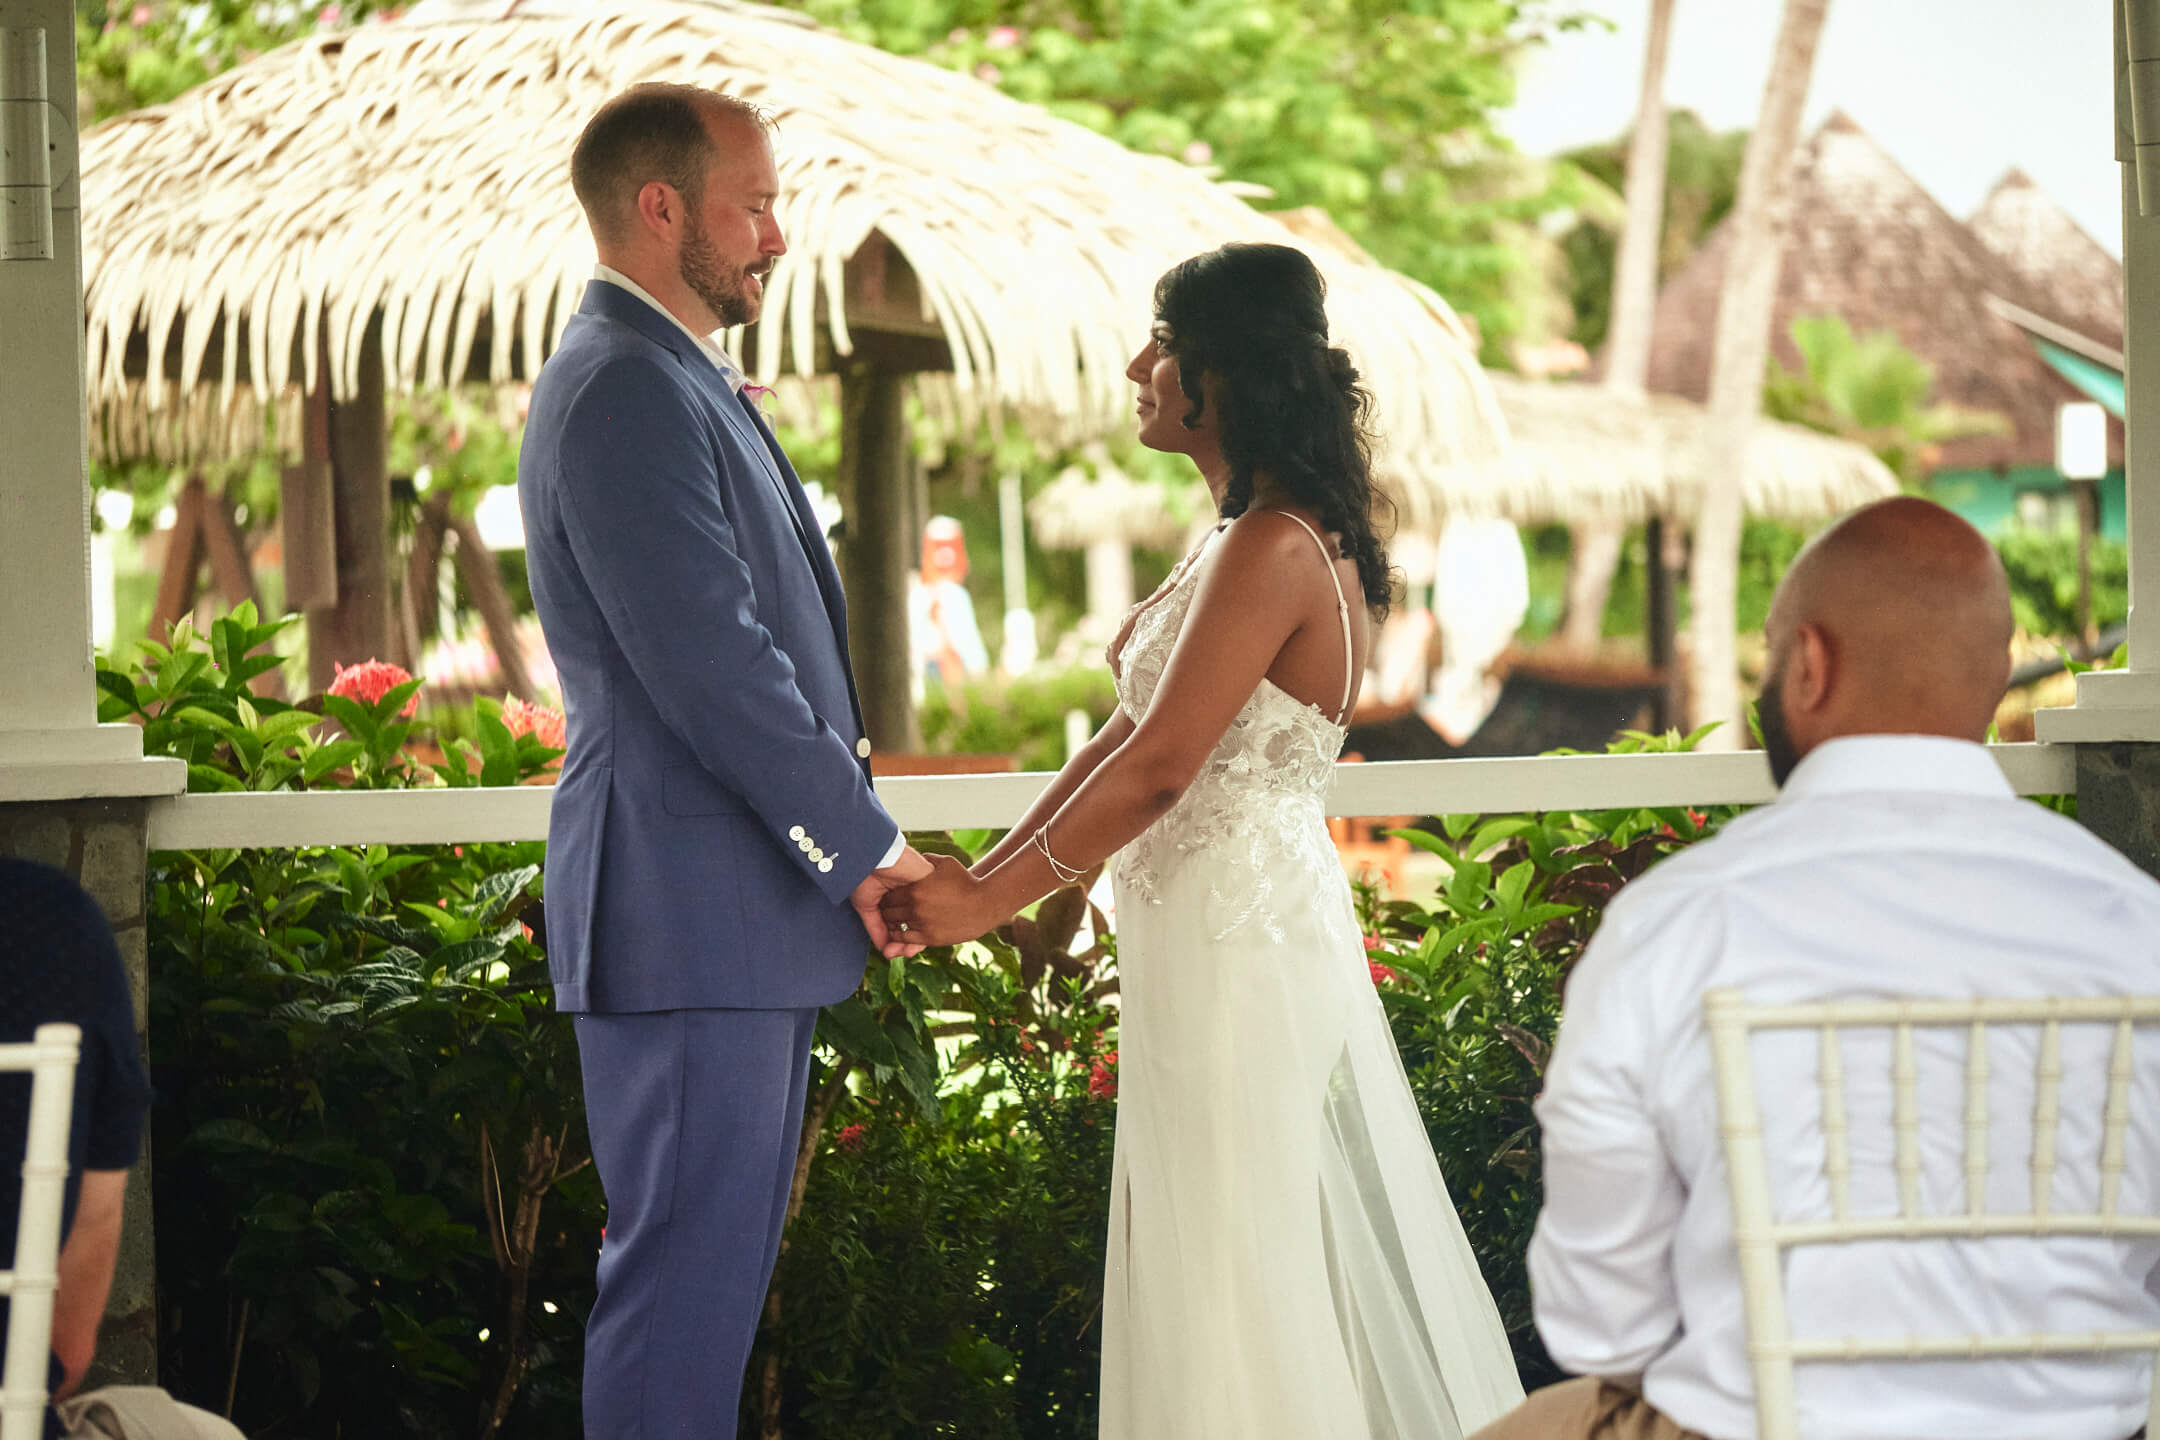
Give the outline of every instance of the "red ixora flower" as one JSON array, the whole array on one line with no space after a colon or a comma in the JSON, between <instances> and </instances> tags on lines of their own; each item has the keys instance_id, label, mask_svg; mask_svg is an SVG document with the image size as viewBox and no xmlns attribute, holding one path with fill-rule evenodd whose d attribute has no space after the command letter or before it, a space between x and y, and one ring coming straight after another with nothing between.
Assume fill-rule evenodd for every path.
<instances>
[{"instance_id":1,"label":"red ixora flower","mask_svg":"<svg viewBox=\"0 0 2160 1440\"><path fill-rule=\"evenodd\" d=\"M1364 938L1364 948L1368 953L1381 949L1385 942L1379 934L1366 934Z\"/></svg>"},{"instance_id":2,"label":"red ixora flower","mask_svg":"<svg viewBox=\"0 0 2160 1440\"><path fill-rule=\"evenodd\" d=\"M840 1129L835 1136L836 1143L843 1148L852 1151L861 1149L866 1131L866 1126L861 1123L854 1123Z\"/></svg>"},{"instance_id":3,"label":"red ixora flower","mask_svg":"<svg viewBox=\"0 0 2160 1440\"><path fill-rule=\"evenodd\" d=\"M1392 983L1399 979L1398 973L1388 966L1384 964L1369 961L1368 966L1371 980L1376 986L1385 983Z\"/></svg>"},{"instance_id":4,"label":"red ixora flower","mask_svg":"<svg viewBox=\"0 0 2160 1440\"><path fill-rule=\"evenodd\" d=\"M1118 1055L1117 1050L1111 1050L1095 1061L1092 1067L1088 1084L1089 1094L1094 1098L1108 1100L1115 1099L1117 1092L1116 1067Z\"/></svg>"},{"instance_id":5,"label":"red ixora flower","mask_svg":"<svg viewBox=\"0 0 2160 1440\"><path fill-rule=\"evenodd\" d=\"M351 666L338 666L328 693L372 706L391 690L413 679L411 674L398 665L374 659ZM407 700L400 714L402 718L411 718L417 711L417 692Z\"/></svg>"},{"instance_id":6,"label":"red ixora flower","mask_svg":"<svg viewBox=\"0 0 2160 1440\"><path fill-rule=\"evenodd\" d=\"M566 718L562 712L549 707L533 704L514 696L506 695L502 707L501 720L512 736L531 734L543 744L556 749L566 748Z\"/></svg>"}]
</instances>

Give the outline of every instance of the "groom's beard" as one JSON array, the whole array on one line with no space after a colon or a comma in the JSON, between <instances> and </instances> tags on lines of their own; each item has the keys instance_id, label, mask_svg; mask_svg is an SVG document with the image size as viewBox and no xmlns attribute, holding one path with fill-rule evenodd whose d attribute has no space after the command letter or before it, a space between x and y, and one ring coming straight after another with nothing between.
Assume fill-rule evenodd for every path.
<instances>
[{"instance_id":1,"label":"groom's beard","mask_svg":"<svg viewBox=\"0 0 2160 1440\"><path fill-rule=\"evenodd\" d=\"M1797 765L1799 758L1789 732L1782 700L1783 668L1765 679L1758 698L1757 720L1774 783L1781 789Z\"/></svg>"},{"instance_id":2,"label":"groom's beard","mask_svg":"<svg viewBox=\"0 0 2160 1440\"><path fill-rule=\"evenodd\" d=\"M719 320L721 329L747 325L757 319L761 302L750 297L748 281L752 275L769 275L773 261L762 258L756 265L738 268L725 266L693 210L686 215L686 228L678 265L682 280L708 307Z\"/></svg>"}]
</instances>

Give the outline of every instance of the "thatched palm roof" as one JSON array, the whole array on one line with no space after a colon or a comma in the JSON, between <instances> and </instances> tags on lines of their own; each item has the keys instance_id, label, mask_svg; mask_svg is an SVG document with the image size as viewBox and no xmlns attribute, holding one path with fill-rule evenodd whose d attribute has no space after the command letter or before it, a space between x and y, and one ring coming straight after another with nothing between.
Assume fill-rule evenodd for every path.
<instances>
[{"instance_id":1,"label":"thatched palm roof","mask_svg":"<svg viewBox=\"0 0 2160 1440\"><path fill-rule=\"evenodd\" d=\"M1788 335L1793 319L1803 315L1841 314L1857 334L1886 328L1936 369L1936 399L1967 408L1998 412L2011 420L2015 433L1964 438L1945 444L1941 463L1950 469L2052 463L2055 407L2078 395L2040 360L2022 333L1987 306L1991 294L2044 315L2049 309L2016 272L1943 208L1847 116L1834 114L1795 158L1791 215L1778 284L1773 330L1774 354L1790 369L1801 363ZM1655 312L1650 387L1696 400L1707 398L1718 305L1732 234L1728 219L1665 285Z\"/></svg>"},{"instance_id":2,"label":"thatched palm roof","mask_svg":"<svg viewBox=\"0 0 2160 1440\"><path fill-rule=\"evenodd\" d=\"M566 180L575 135L604 98L642 79L694 80L765 104L780 121L781 222L793 248L771 279L760 325L728 337L764 380L853 353L868 327L899 336L953 372L957 393L1106 426L1130 412L1123 368L1147 329L1152 282L1175 259L1237 238L1297 243L1290 232L1199 172L1166 158L1142 156L960 74L853 43L784 11L726 0L646 0L614 10L563 0L429 1L400 21L308 37L227 72L168 104L118 117L85 134L82 147L89 374L94 403L118 400L132 375L150 408L204 380L269 397L290 382L313 383L317 329L326 337L333 392L352 392L369 318L379 314L391 388L532 376L576 307L594 251ZM1334 325L1374 381L1397 482L1495 449L1502 439L1473 357L1422 287L1312 245L1330 285Z\"/></svg>"},{"instance_id":3,"label":"thatched palm roof","mask_svg":"<svg viewBox=\"0 0 2160 1440\"><path fill-rule=\"evenodd\" d=\"M1594 517L1633 523L1656 513L1692 515L1703 484L1707 417L1701 404L1657 394L1636 401L1594 384L1539 381L1495 373L1489 378L1514 441L1506 458L1449 472L1448 510L1456 514L1498 514L1525 524ZM1864 446L1794 425L1759 418L1751 431L1742 501L1752 514L1797 520L1827 516L1899 492L1895 474Z\"/></svg>"},{"instance_id":4,"label":"thatched palm roof","mask_svg":"<svg viewBox=\"0 0 2160 1440\"><path fill-rule=\"evenodd\" d=\"M2046 317L2114 350L2121 350L2124 331L2124 273L2121 261L2109 253L2022 170L2012 169L1996 184L1967 224L1978 241L2023 280Z\"/></svg>"}]
</instances>

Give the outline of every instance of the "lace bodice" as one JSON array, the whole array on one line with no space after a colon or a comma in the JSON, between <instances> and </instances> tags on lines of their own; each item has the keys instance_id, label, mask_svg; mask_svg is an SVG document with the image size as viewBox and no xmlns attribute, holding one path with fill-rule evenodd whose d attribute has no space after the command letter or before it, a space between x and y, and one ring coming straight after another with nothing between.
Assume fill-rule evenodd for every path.
<instances>
[{"instance_id":1,"label":"lace bodice","mask_svg":"<svg viewBox=\"0 0 2160 1440\"><path fill-rule=\"evenodd\" d=\"M1263 677L1179 802L1119 854L1115 875L1128 892L1159 904L1160 883L1174 870L1205 856L1216 867L1210 888L1221 914L1215 939L1252 922L1280 935L1272 910L1270 867L1290 863L1320 866L1339 875L1341 866L1326 831L1323 802L1348 731ZM1135 611L1117 658L1116 677L1120 706L1137 722L1146 716L1180 634L1212 546L1204 541L1157 593Z\"/></svg>"}]
</instances>

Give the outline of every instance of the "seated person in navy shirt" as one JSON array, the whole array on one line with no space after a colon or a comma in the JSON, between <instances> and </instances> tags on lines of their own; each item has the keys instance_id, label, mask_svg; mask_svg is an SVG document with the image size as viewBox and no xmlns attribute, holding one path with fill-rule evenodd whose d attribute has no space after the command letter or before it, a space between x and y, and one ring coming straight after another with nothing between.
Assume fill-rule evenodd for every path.
<instances>
[{"instance_id":1,"label":"seated person in navy shirt","mask_svg":"<svg viewBox=\"0 0 2160 1440\"><path fill-rule=\"evenodd\" d=\"M55 1403L75 1393L89 1367L115 1269L128 1171L137 1158L151 1091L137 1042L127 978L106 920L90 897L63 871L0 856L0 1043L27 1042L41 1023L72 1022L83 1031L70 1125L69 1164L51 1341L50 1385ZM29 1077L25 1074L0 1074L0 1265L12 1265L21 1189L20 1166L26 1140ZM154 1391L116 1394L114 1405L125 1407L128 1436L236 1434L225 1423ZM46 1436L65 1435L59 1413L47 1409ZM7 1303L0 1299L0 1338L6 1331Z\"/></svg>"}]
</instances>

